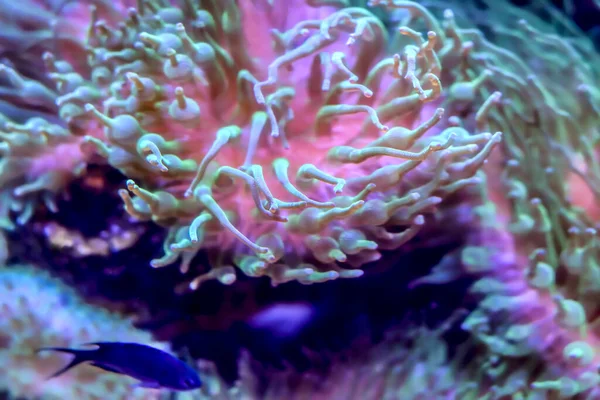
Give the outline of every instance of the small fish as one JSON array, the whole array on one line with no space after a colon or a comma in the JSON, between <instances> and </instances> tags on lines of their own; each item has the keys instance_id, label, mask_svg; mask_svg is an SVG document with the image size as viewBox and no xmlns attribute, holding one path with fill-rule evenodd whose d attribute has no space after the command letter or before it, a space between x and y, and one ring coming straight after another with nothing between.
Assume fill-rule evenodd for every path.
<instances>
[{"instance_id":1,"label":"small fish","mask_svg":"<svg viewBox=\"0 0 600 400\"><path fill-rule=\"evenodd\" d=\"M179 391L193 390L201 387L202 383L196 371L187 364L166 352L152 347L136 343L114 342L97 342L84 344L98 346L94 349L76 349L57 347L38 348L37 352L44 351L57 351L71 354L75 356L68 365L51 375L48 379L54 378L81 363L88 362L92 365L107 371L130 376L141 381L137 386L158 389L162 388Z\"/></svg>"}]
</instances>

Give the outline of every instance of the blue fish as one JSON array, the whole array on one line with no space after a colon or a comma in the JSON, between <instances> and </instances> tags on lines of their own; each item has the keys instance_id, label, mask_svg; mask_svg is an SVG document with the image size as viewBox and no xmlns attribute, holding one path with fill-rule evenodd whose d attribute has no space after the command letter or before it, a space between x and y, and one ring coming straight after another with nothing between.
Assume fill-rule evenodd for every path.
<instances>
[{"instance_id":1,"label":"blue fish","mask_svg":"<svg viewBox=\"0 0 600 400\"><path fill-rule=\"evenodd\" d=\"M52 375L48 379L54 378L79 364L87 362L94 366L107 371L125 375L138 379L140 382L137 386L156 389L167 389L179 391L184 391L196 389L202 387L202 382L196 371L187 364L168 353L152 347L136 343L114 342L97 342L84 344L98 346L94 349L76 349L57 347L50 347L38 349L37 351L55 351L73 354L74 357L69 364Z\"/></svg>"}]
</instances>

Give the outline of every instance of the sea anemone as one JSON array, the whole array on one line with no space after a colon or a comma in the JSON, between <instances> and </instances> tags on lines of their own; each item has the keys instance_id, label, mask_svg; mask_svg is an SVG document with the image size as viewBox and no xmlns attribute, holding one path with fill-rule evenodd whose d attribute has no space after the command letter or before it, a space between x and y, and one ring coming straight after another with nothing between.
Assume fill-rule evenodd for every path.
<instances>
[{"instance_id":1,"label":"sea anemone","mask_svg":"<svg viewBox=\"0 0 600 400\"><path fill-rule=\"evenodd\" d=\"M292 280L308 283L362 276L361 266L380 258L380 250L399 248L417 233L446 198L464 187L479 183L478 170L502 136L486 132L486 114L497 101L497 93L486 99L477 93L491 74L488 70L473 78L463 76L444 89L445 76L462 61L461 53L430 13L414 2L400 2L392 7L407 9L425 30L427 36L405 25L397 29L391 41L383 24L366 9L342 6L343 2L289 2L229 1L198 6L188 2L179 7L143 0L110 29L110 22L99 19L99 8L91 6L86 43L87 70L78 72L67 62L49 63L56 86L58 113L71 131L58 137L30 133L28 141L43 140L44 153L62 161L53 170L39 153L18 175L22 179L40 175L39 171L74 172L96 152L130 179L119 193L129 214L140 220L151 220L168 229L163 256L150 262L153 267L161 267L182 259L180 268L185 274L198 250L208 253L213 267L190 281L192 290L208 278L231 284L236 278L235 265L248 276L269 276L274 285ZM443 102L460 102L463 119L444 111ZM68 140L67 149L47 142L51 140ZM18 196L24 191L16 188L11 193ZM58 58L46 52L48 61Z\"/></svg>"}]
</instances>

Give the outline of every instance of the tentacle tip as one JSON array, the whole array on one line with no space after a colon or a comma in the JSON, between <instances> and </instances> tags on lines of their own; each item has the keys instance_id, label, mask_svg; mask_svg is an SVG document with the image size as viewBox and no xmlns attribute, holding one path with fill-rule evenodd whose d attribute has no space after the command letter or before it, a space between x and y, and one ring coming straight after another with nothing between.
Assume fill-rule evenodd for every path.
<instances>
[{"instance_id":1,"label":"tentacle tip","mask_svg":"<svg viewBox=\"0 0 600 400\"><path fill-rule=\"evenodd\" d=\"M443 13L444 18L449 19L454 17L454 12L450 9L445 9Z\"/></svg>"},{"instance_id":2,"label":"tentacle tip","mask_svg":"<svg viewBox=\"0 0 600 400\"><path fill-rule=\"evenodd\" d=\"M129 178L126 182L126 185L129 190L133 190L133 189L137 188L137 185L134 180L130 179Z\"/></svg>"},{"instance_id":3,"label":"tentacle tip","mask_svg":"<svg viewBox=\"0 0 600 400\"><path fill-rule=\"evenodd\" d=\"M350 277L353 278L358 278L363 276L364 275L364 271L359 269L360 270L355 270L351 271Z\"/></svg>"},{"instance_id":4,"label":"tentacle tip","mask_svg":"<svg viewBox=\"0 0 600 400\"><path fill-rule=\"evenodd\" d=\"M220 282L225 285L229 285L233 284L236 280L236 276L234 274L230 273L228 274L226 274L219 279Z\"/></svg>"}]
</instances>

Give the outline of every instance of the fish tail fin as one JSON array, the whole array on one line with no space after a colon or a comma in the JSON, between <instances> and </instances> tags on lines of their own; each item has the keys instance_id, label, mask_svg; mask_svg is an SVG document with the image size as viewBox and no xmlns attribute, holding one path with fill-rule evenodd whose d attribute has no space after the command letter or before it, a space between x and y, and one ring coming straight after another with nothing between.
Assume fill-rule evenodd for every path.
<instances>
[{"instance_id":1,"label":"fish tail fin","mask_svg":"<svg viewBox=\"0 0 600 400\"><path fill-rule=\"evenodd\" d=\"M60 369L53 374L48 377L47 376L47 380L54 378L62 374L77 365L90 360L89 354L95 350L79 350L67 348L57 347L44 347L36 350L36 354L43 351L54 351L72 354L74 357L66 366Z\"/></svg>"}]
</instances>

